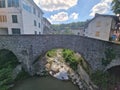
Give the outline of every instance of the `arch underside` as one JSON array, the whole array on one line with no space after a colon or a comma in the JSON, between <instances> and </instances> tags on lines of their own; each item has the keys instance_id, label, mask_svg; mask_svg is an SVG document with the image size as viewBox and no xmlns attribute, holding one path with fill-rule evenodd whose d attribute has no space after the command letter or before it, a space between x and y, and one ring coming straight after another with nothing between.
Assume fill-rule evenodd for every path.
<instances>
[{"instance_id":1,"label":"arch underside","mask_svg":"<svg viewBox=\"0 0 120 90\"><path fill-rule=\"evenodd\" d=\"M119 66L120 66L120 59L118 58L119 59L112 60L110 64L105 68L105 72L106 71L114 67Z\"/></svg>"}]
</instances>

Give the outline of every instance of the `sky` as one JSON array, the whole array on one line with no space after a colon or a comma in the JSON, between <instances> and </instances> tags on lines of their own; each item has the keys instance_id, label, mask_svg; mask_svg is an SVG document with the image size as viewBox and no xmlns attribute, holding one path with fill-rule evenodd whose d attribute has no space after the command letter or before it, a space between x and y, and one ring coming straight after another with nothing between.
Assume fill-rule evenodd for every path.
<instances>
[{"instance_id":1,"label":"sky","mask_svg":"<svg viewBox=\"0 0 120 90\"><path fill-rule=\"evenodd\" d=\"M95 13L104 14L113 14L113 12L111 10L111 4L112 0L34 0L35 3L42 9L44 13L44 17L45 17L53 24L62 24L81 21L85 21L94 17Z\"/></svg>"}]
</instances>

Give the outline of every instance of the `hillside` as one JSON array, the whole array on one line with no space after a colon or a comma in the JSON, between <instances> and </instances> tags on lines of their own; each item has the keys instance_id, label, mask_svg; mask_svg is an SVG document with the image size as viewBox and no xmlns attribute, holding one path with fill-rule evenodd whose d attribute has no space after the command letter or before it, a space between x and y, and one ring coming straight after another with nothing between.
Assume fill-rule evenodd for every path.
<instances>
[{"instance_id":1,"label":"hillside","mask_svg":"<svg viewBox=\"0 0 120 90\"><path fill-rule=\"evenodd\" d=\"M79 28L84 26L86 22L72 22L74 23L62 24L54 24L53 23L52 28L58 31L63 30L72 30L79 29Z\"/></svg>"}]
</instances>

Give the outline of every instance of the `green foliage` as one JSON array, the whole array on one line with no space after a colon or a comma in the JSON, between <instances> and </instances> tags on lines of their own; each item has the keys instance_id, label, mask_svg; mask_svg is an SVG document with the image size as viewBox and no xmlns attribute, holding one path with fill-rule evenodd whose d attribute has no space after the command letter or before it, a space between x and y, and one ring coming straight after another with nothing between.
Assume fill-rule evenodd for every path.
<instances>
[{"instance_id":1,"label":"green foliage","mask_svg":"<svg viewBox=\"0 0 120 90\"><path fill-rule=\"evenodd\" d=\"M112 3L112 9L115 14L120 14L120 1L118 0L113 0Z\"/></svg>"},{"instance_id":2,"label":"green foliage","mask_svg":"<svg viewBox=\"0 0 120 90\"><path fill-rule=\"evenodd\" d=\"M18 62L17 58L15 56L12 52L5 50L1 50L0 53L0 90L8 90L9 85L13 83L14 81L12 77L12 73L13 69L17 66Z\"/></svg>"},{"instance_id":3,"label":"green foliage","mask_svg":"<svg viewBox=\"0 0 120 90\"><path fill-rule=\"evenodd\" d=\"M111 48L107 48L105 52L105 58L102 59L102 64L106 66L114 59L115 59L116 56L114 50Z\"/></svg>"},{"instance_id":4,"label":"green foliage","mask_svg":"<svg viewBox=\"0 0 120 90\"><path fill-rule=\"evenodd\" d=\"M10 88L6 85L2 86L0 86L0 90L8 90Z\"/></svg>"},{"instance_id":5,"label":"green foliage","mask_svg":"<svg viewBox=\"0 0 120 90\"><path fill-rule=\"evenodd\" d=\"M17 76L15 80L15 81L22 80L23 80L30 77L29 73L27 73L23 68L22 70Z\"/></svg>"},{"instance_id":6,"label":"green foliage","mask_svg":"<svg viewBox=\"0 0 120 90\"><path fill-rule=\"evenodd\" d=\"M78 29L86 24L86 22L72 22L74 23L62 24L56 24L52 25L52 28L58 31L59 34L59 31L64 30L66 30L65 34L66 33L72 34L68 31Z\"/></svg>"},{"instance_id":7,"label":"green foliage","mask_svg":"<svg viewBox=\"0 0 120 90\"><path fill-rule=\"evenodd\" d=\"M109 87L107 86L115 84L115 80L116 82L115 77L111 76L108 72L99 71L99 70L95 72L91 75L91 77L92 81L98 86L100 90L110 90L108 89Z\"/></svg>"},{"instance_id":8,"label":"green foliage","mask_svg":"<svg viewBox=\"0 0 120 90\"><path fill-rule=\"evenodd\" d=\"M79 63L79 59L78 61L77 57L75 57L74 52L71 50L67 49L63 49L63 56L66 62L69 63L70 67L74 70L76 70Z\"/></svg>"},{"instance_id":9,"label":"green foliage","mask_svg":"<svg viewBox=\"0 0 120 90\"><path fill-rule=\"evenodd\" d=\"M56 56L56 49L51 49L53 50L48 51L46 55L49 57L53 57Z\"/></svg>"},{"instance_id":10,"label":"green foliage","mask_svg":"<svg viewBox=\"0 0 120 90\"><path fill-rule=\"evenodd\" d=\"M11 84L13 82L12 73L12 69L10 68L2 68L4 69L0 69L0 86L5 85Z\"/></svg>"}]
</instances>

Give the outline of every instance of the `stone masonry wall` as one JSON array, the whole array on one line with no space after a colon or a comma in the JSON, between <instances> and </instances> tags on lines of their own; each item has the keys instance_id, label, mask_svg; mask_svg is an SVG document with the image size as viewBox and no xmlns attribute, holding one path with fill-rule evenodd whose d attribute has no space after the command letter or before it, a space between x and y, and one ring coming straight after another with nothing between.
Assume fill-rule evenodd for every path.
<instances>
[{"instance_id":1,"label":"stone masonry wall","mask_svg":"<svg viewBox=\"0 0 120 90\"><path fill-rule=\"evenodd\" d=\"M22 64L25 69L32 73L32 65L35 60L41 55L43 55L49 50L56 48L67 48L75 51L81 54L90 65L93 70L102 69L104 68L101 63L101 60L104 56L105 49L109 47L112 48L113 48L117 55L117 57L120 57L120 45L119 45L109 42L99 40L90 38L77 36L73 35L19 35L10 35L6 36L2 35L4 36L0 36L0 50L2 49L6 49L12 51L17 57Z\"/></svg>"}]
</instances>

